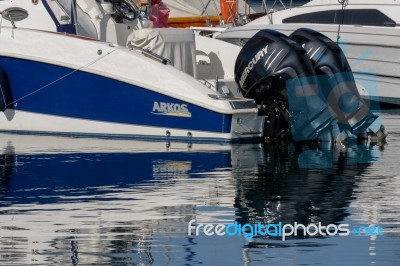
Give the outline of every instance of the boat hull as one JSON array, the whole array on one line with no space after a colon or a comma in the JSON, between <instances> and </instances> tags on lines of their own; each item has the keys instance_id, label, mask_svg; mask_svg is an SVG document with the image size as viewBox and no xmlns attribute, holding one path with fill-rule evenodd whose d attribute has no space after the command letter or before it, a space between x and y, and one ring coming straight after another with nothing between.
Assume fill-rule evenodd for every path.
<instances>
[{"instance_id":1,"label":"boat hull","mask_svg":"<svg viewBox=\"0 0 400 266\"><path fill-rule=\"evenodd\" d=\"M73 70L63 67L44 63L14 58L0 57L0 66L6 73L8 78L12 96L15 103L13 108L8 108L1 117L0 122L1 131L10 131L24 133L52 133L74 135L110 136L128 138L136 137L143 138L160 138L188 140L203 140L214 141L236 139L231 133L233 117L244 119L249 115L235 115L223 114L136 86L95 74L78 71L70 74ZM257 118L255 114L250 116Z\"/></svg>"},{"instance_id":2,"label":"boat hull","mask_svg":"<svg viewBox=\"0 0 400 266\"><path fill-rule=\"evenodd\" d=\"M208 88L193 78L169 65L165 65L148 58L137 52L96 41L50 33L25 30L21 31L15 30L15 38L7 34L1 36L4 45L0 50L0 69L4 75L3 91L9 90L11 97L8 101L6 110L0 116L0 131L24 133L83 135L130 138L135 137L144 138L191 141L217 141L232 142L260 139L263 126L262 118L257 116L257 108L251 99L220 99L210 96L218 96L218 93ZM26 39L32 39L32 45L27 44Z\"/></svg>"}]
</instances>

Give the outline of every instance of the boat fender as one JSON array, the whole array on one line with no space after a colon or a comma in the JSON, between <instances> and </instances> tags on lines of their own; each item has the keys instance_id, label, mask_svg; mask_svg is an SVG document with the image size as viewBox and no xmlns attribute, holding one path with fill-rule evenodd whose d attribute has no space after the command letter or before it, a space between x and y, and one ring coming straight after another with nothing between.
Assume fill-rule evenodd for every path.
<instances>
[{"instance_id":1,"label":"boat fender","mask_svg":"<svg viewBox=\"0 0 400 266\"><path fill-rule=\"evenodd\" d=\"M235 0L221 0L220 3L221 14L223 19L225 23L229 23L234 22L235 17L237 13L237 1Z\"/></svg>"},{"instance_id":2,"label":"boat fender","mask_svg":"<svg viewBox=\"0 0 400 266\"><path fill-rule=\"evenodd\" d=\"M12 96L7 75L4 70L0 67L0 111L4 112L6 108L12 108L11 104L12 102Z\"/></svg>"}]
</instances>

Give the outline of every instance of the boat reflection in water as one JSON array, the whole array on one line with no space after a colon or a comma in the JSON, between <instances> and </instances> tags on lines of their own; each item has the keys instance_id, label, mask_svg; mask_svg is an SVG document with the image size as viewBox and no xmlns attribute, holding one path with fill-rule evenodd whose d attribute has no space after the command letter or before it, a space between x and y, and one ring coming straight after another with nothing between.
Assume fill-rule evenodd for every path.
<instances>
[{"instance_id":1,"label":"boat reflection in water","mask_svg":"<svg viewBox=\"0 0 400 266\"><path fill-rule=\"evenodd\" d=\"M279 222L292 224L295 222L303 224L318 223L326 224L339 223L347 216L346 209L353 198L352 194L354 185L369 165L380 162L381 148L377 146L353 145L345 149L318 148L312 144L295 145L291 143L264 145L265 163L260 164L256 175L251 178L241 174L235 177L238 189L235 206L238 210L238 223L243 224L247 223L254 224L262 220L266 224Z\"/></svg>"},{"instance_id":2,"label":"boat reflection in water","mask_svg":"<svg viewBox=\"0 0 400 266\"><path fill-rule=\"evenodd\" d=\"M210 255L211 249L226 248L235 250L231 257L222 259L227 263L249 260L248 249L255 245L266 247L265 238L256 238L246 244L244 238L188 236L187 225L193 218L198 222L230 223L236 221L241 224L263 222L303 223L320 222L324 224L342 222L348 214L347 208L354 198L353 191L364 170L379 158L379 148L371 146L356 146L344 154L330 149L317 149L306 146L296 146L292 143L229 145L174 143L100 139L70 138L43 136L24 136L0 134L0 143L2 149L0 174L0 264L6 264L12 261L17 264L70 264L74 265L126 263L139 264L190 264L215 262L217 254Z\"/></svg>"}]
</instances>

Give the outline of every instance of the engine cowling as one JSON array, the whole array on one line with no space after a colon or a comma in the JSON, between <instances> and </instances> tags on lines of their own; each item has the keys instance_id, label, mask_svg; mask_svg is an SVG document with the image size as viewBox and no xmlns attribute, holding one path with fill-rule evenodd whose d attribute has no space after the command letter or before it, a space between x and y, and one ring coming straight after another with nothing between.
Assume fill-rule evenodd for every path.
<instances>
[{"instance_id":1,"label":"engine cowling","mask_svg":"<svg viewBox=\"0 0 400 266\"><path fill-rule=\"evenodd\" d=\"M290 37L273 30L261 30L249 40L243 47L237 58L235 65L235 79L242 93L246 97L254 99L259 106L260 114L266 116L264 132L265 137L274 139L289 136L296 140L310 140L315 139L328 140L344 138L350 135L356 135L365 137L367 133L371 135L371 139L377 136L382 140L386 137L387 133L377 120L378 116L371 112L370 104L360 96L349 64L340 47L330 39L322 34L310 29L297 29Z\"/></svg>"},{"instance_id":2,"label":"engine cowling","mask_svg":"<svg viewBox=\"0 0 400 266\"><path fill-rule=\"evenodd\" d=\"M304 49L298 44L283 34L273 30L261 30L249 40L243 47L237 58L235 65L235 79L239 86L241 91L244 96L255 100L260 107L260 114L267 116L264 130L266 138L282 138L296 131L296 139L316 139L324 129L329 126L333 119L329 113L326 102L323 96L318 94L318 83L313 66ZM308 97L290 97L288 93L287 84L288 80L297 80L296 91L291 93L297 95L302 95ZM292 104L289 111L288 99L292 98Z\"/></svg>"},{"instance_id":3,"label":"engine cowling","mask_svg":"<svg viewBox=\"0 0 400 266\"><path fill-rule=\"evenodd\" d=\"M290 38L302 46L307 52L316 73L319 77L320 88L328 103L329 109L333 116L337 119L340 130L348 129L351 133L356 135L366 132L371 125L377 118L370 110L370 103L364 100L360 95L357 89L353 74L350 66L341 48L333 41L321 33L311 29L301 28L291 34Z\"/></svg>"},{"instance_id":4,"label":"engine cowling","mask_svg":"<svg viewBox=\"0 0 400 266\"><path fill-rule=\"evenodd\" d=\"M313 77L315 74L313 67L304 50L301 46L286 36L276 31L270 30L261 30L246 43L243 47L237 58L235 65L235 79L239 86L244 96L255 99L257 103L261 104L263 99L269 96L269 93L284 90L285 86L285 81L287 78L304 77Z\"/></svg>"}]
</instances>

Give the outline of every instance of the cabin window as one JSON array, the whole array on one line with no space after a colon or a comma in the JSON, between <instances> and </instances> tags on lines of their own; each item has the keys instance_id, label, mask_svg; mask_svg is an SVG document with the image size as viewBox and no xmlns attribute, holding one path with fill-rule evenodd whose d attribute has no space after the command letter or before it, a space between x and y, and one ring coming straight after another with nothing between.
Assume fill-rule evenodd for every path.
<instances>
[{"instance_id":1,"label":"cabin window","mask_svg":"<svg viewBox=\"0 0 400 266\"><path fill-rule=\"evenodd\" d=\"M283 19L283 23L308 23L329 24L333 24L335 20L336 10L330 10L332 11L327 11L313 12L311 13L298 15Z\"/></svg>"},{"instance_id":2,"label":"cabin window","mask_svg":"<svg viewBox=\"0 0 400 266\"><path fill-rule=\"evenodd\" d=\"M383 26L392 27L396 26L396 22L391 19L381 12L377 10L372 9L368 10L357 9L355 10L345 10L344 16L344 20L343 24L354 25L378 26ZM340 9L339 16L336 16L336 23L339 23L341 19L341 15L342 11Z\"/></svg>"},{"instance_id":3,"label":"cabin window","mask_svg":"<svg viewBox=\"0 0 400 266\"><path fill-rule=\"evenodd\" d=\"M344 15L342 10L333 10L316 12L305 14L298 15L287 18L283 20L283 23L307 23L330 24L339 24L342 20L342 15L343 17L343 24L348 25L356 25L375 26L379 26L392 27L396 26L396 22L394 21L378 10L374 9L344 9Z\"/></svg>"}]
</instances>

